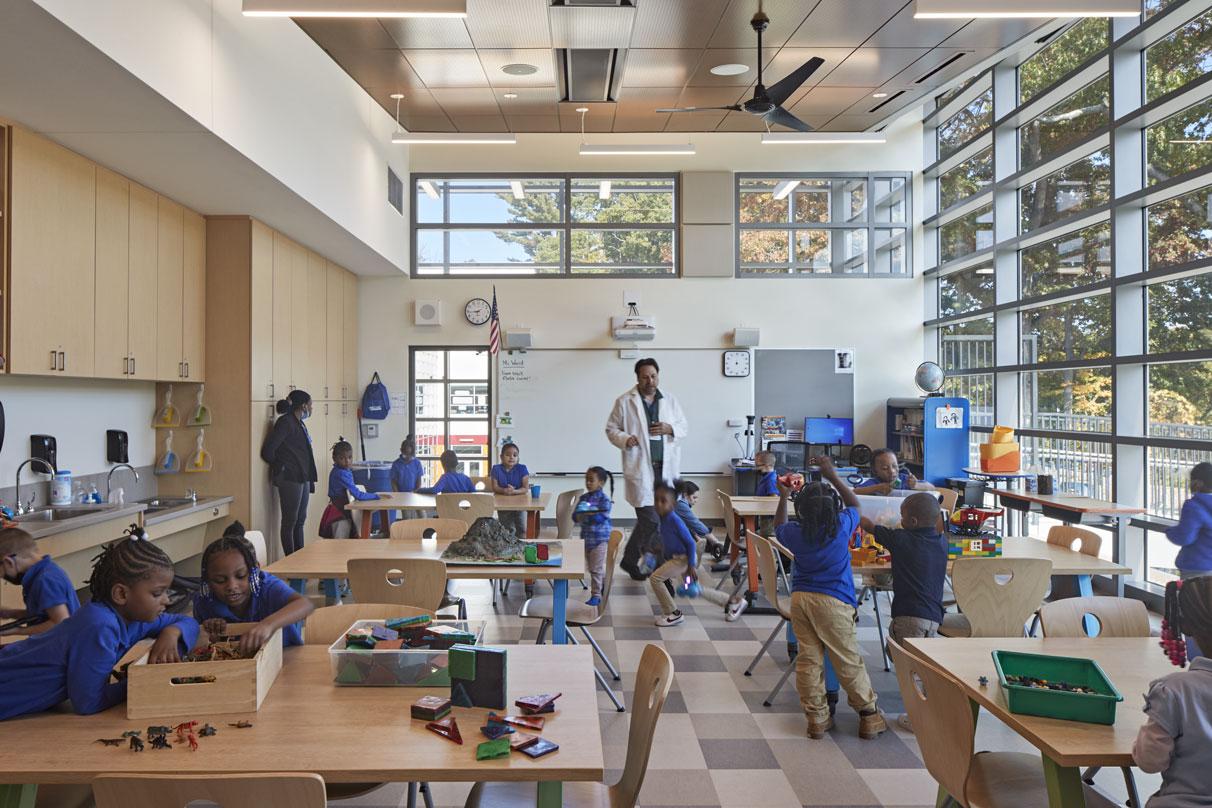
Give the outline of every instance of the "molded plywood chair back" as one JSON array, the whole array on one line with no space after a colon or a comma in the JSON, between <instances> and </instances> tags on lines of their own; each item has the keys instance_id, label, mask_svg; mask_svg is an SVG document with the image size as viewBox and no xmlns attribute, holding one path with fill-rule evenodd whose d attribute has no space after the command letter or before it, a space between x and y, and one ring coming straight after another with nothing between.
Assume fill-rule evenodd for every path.
<instances>
[{"instance_id":1,"label":"molded plywood chair back","mask_svg":"<svg viewBox=\"0 0 1212 808\"><path fill-rule=\"evenodd\" d=\"M470 478L474 487L477 492L492 492L491 485L491 481L489 476L485 475L486 476L474 476Z\"/></svg>"},{"instance_id":2,"label":"molded plywood chair back","mask_svg":"<svg viewBox=\"0 0 1212 808\"><path fill-rule=\"evenodd\" d=\"M269 562L266 541L262 532L257 530L250 530L245 532L244 536L252 545L255 551L256 559L261 566L266 566Z\"/></svg>"},{"instance_id":3,"label":"molded plywood chair back","mask_svg":"<svg viewBox=\"0 0 1212 808\"><path fill-rule=\"evenodd\" d=\"M390 528L390 540L416 540L429 537L425 531L434 530L433 537L443 541L455 541L462 538L466 532L468 523L462 519L440 518L423 518L395 521Z\"/></svg>"},{"instance_id":4,"label":"molded plywood chair back","mask_svg":"<svg viewBox=\"0 0 1212 808\"><path fill-rule=\"evenodd\" d=\"M574 529L573 512L580 496L584 493L584 489L575 489L558 494L556 504L556 525L557 529L556 538L560 540L572 538Z\"/></svg>"},{"instance_id":5,"label":"molded plywood chair back","mask_svg":"<svg viewBox=\"0 0 1212 808\"><path fill-rule=\"evenodd\" d=\"M955 560L952 570L952 584L957 603L963 614L946 614L939 632L945 636L1000 637L1023 637L1025 623L1039 607L1047 590L1052 568L1052 562L1046 559L1006 558L960 558Z\"/></svg>"},{"instance_id":6,"label":"molded plywood chair back","mask_svg":"<svg viewBox=\"0 0 1212 808\"><path fill-rule=\"evenodd\" d=\"M159 808L182 808L195 801L213 802L225 808L323 808L327 805L323 778L315 774L268 773L263 774L100 775L93 780L93 790L97 808L128 808L132 806L155 806Z\"/></svg>"},{"instance_id":7,"label":"molded plywood chair back","mask_svg":"<svg viewBox=\"0 0 1212 808\"><path fill-rule=\"evenodd\" d=\"M1072 525L1056 525L1051 528L1047 536L1047 543L1064 547L1089 556L1097 557L1101 548L1102 536L1091 530Z\"/></svg>"},{"instance_id":8,"label":"molded plywood chair back","mask_svg":"<svg viewBox=\"0 0 1212 808\"><path fill-rule=\"evenodd\" d=\"M1090 616L1098 630L1094 636L1105 637L1148 637L1151 633L1148 612L1143 602L1133 599L1104 596L1068 598L1045 604L1039 610L1040 619L1046 637L1087 637L1085 617Z\"/></svg>"},{"instance_id":9,"label":"molded plywood chair back","mask_svg":"<svg viewBox=\"0 0 1212 808\"><path fill-rule=\"evenodd\" d=\"M953 489L947 488L940 488L926 492L936 494L940 501L940 507L949 514L953 512L957 504L959 497L959 492Z\"/></svg>"},{"instance_id":10,"label":"molded plywood chair back","mask_svg":"<svg viewBox=\"0 0 1212 808\"><path fill-rule=\"evenodd\" d=\"M495 516L495 498L493 494L487 493L451 493L436 495L437 512L439 517L445 519L458 519L469 525L473 524L478 518Z\"/></svg>"},{"instance_id":11,"label":"molded plywood chair back","mask_svg":"<svg viewBox=\"0 0 1212 808\"><path fill-rule=\"evenodd\" d=\"M330 645L343 635L358 620L384 620L396 617L407 617L425 614L434 617L433 612L422 608L386 603L352 603L319 608L312 612L306 619L304 626L304 642L308 645Z\"/></svg>"},{"instance_id":12,"label":"molded plywood chair back","mask_svg":"<svg viewBox=\"0 0 1212 808\"><path fill-rule=\"evenodd\" d=\"M769 603L774 606L781 617L785 620L790 620L790 605L787 599L780 598L778 584L780 572L778 561L778 555L783 548L770 539L755 534L751 539L750 550L756 557L760 577L764 595Z\"/></svg>"},{"instance_id":13,"label":"molded plywood chair back","mask_svg":"<svg viewBox=\"0 0 1212 808\"><path fill-rule=\"evenodd\" d=\"M446 584L446 564L439 559L410 558L406 559L352 559L348 561L348 576L353 596L360 603L392 603L407 606L412 606L434 612L440 607Z\"/></svg>"}]
</instances>

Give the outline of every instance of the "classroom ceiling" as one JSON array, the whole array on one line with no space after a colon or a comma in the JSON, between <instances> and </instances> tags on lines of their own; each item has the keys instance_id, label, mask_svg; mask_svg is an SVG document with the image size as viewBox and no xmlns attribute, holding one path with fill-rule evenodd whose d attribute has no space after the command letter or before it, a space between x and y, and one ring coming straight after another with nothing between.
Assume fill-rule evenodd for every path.
<instances>
[{"instance_id":1,"label":"classroom ceiling","mask_svg":"<svg viewBox=\"0 0 1212 808\"><path fill-rule=\"evenodd\" d=\"M578 132L581 123L575 107L589 106L584 128L592 132L763 131L761 119L742 112L655 113L656 107L727 106L752 97L756 78L756 37L749 24L760 0L566 0L562 8L550 9L551 0L468 0L466 19L299 19L295 21L393 116L397 105L390 95L401 92L400 122L413 132ZM914 20L912 0L765 0L761 4L771 23L763 38L764 83L769 86L814 55L825 62L783 106L815 128L827 131L857 131L871 128L1036 29L1056 23L1037 20ZM617 51L611 90L596 102L568 101L563 47L588 63L575 70L574 87L593 85L597 66L610 64L609 51ZM710 67L737 62L751 68L741 75L715 76ZM502 68L521 63L536 68L527 75L511 75Z\"/></svg>"}]
</instances>

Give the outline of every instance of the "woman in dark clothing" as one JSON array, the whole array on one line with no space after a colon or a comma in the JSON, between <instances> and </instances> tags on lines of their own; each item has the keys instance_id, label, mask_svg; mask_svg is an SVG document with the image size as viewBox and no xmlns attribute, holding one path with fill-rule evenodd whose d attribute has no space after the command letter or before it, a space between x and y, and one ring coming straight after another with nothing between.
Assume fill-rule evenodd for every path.
<instances>
[{"instance_id":1,"label":"woman in dark clothing","mask_svg":"<svg viewBox=\"0 0 1212 808\"><path fill-rule=\"evenodd\" d=\"M276 409L280 416L262 446L261 457L270 467L271 482L278 488L281 510L280 540L284 554L288 555L304 546L304 525L306 518L309 496L314 490L318 476L311 445L311 438L303 422L312 413L312 398L303 390L293 390L287 398L277 402Z\"/></svg>"}]
</instances>

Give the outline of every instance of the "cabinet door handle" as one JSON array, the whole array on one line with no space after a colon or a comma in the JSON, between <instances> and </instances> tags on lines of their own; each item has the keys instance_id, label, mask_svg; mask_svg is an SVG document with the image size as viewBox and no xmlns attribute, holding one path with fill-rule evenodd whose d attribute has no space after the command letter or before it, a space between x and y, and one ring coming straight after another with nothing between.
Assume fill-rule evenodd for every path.
<instances>
[{"instance_id":1,"label":"cabinet door handle","mask_svg":"<svg viewBox=\"0 0 1212 808\"><path fill-rule=\"evenodd\" d=\"M185 370L185 378L189 378L190 374L190 370L188 361L187 360L184 364Z\"/></svg>"},{"instance_id":2,"label":"cabinet door handle","mask_svg":"<svg viewBox=\"0 0 1212 808\"><path fill-rule=\"evenodd\" d=\"M123 375L129 375L130 371L129 372L130 358L128 357L124 357L124 363L123 368L124 366Z\"/></svg>"},{"instance_id":3,"label":"cabinet door handle","mask_svg":"<svg viewBox=\"0 0 1212 808\"><path fill-rule=\"evenodd\" d=\"M58 352L59 358L59 368L60 372L66 371L66 364L65 357L66 355L64 351Z\"/></svg>"},{"instance_id":4,"label":"cabinet door handle","mask_svg":"<svg viewBox=\"0 0 1212 808\"><path fill-rule=\"evenodd\" d=\"M59 355L53 349L50 353L50 370L58 370L57 356Z\"/></svg>"},{"instance_id":5,"label":"cabinet door handle","mask_svg":"<svg viewBox=\"0 0 1212 808\"><path fill-rule=\"evenodd\" d=\"M130 359L130 366L131 370L130 371L131 375L136 375L136 359L133 355Z\"/></svg>"},{"instance_id":6,"label":"cabinet door handle","mask_svg":"<svg viewBox=\"0 0 1212 808\"><path fill-rule=\"evenodd\" d=\"M324 389L324 398L326 399L329 397L328 392L328 386L324 386L323 391ZM327 414L327 409L326 412Z\"/></svg>"},{"instance_id":7,"label":"cabinet door handle","mask_svg":"<svg viewBox=\"0 0 1212 808\"><path fill-rule=\"evenodd\" d=\"M178 366L178 378L183 378L183 369L184 363L179 361Z\"/></svg>"}]
</instances>

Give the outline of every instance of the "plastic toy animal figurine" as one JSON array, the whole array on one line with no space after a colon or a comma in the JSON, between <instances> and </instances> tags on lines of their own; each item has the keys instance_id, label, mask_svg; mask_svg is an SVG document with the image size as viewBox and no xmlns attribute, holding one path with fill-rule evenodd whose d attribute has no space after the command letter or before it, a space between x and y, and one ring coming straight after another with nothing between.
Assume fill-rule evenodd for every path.
<instances>
[{"instance_id":1,"label":"plastic toy animal figurine","mask_svg":"<svg viewBox=\"0 0 1212 808\"><path fill-rule=\"evenodd\" d=\"M141 730L129 730L122 733L122 737L127 738L132 737L136 737L141 735Z\"/></svg>"},{"instance_id":2,"label":"plastic toy animal figurine","mask_svg":"<svg viewBox=\"0 0 1212 808\"><path fill-rule=\"evenodd\" d=\"M187 741L191 751L197 752L198 748L198 743L196 735L190 730L187 737Z\"/></svg>"},{"instance_id":3,"label":"plastic toy animal figurine","mask_svg":"<svg viewBox=\"0 0 1212 808\"><path fill-rule=\"evenodd\" d=\"M187 734L193 734L193 728L199 723L196 721L189 721L177 725L174 730L177 736L177 743L185 743Z\"/></svg>"},{"instance_id":4,"label":"plastic toy animal figurine","mask_svg":"<svg viewBox=\"0 0 1212 808\"><path fill-rule=\"evenodd\" d=\"M229 726L242 729L254 727L253 726L252 722L246 720L242 720L237 722L228 724Z\"/></svg>"},{"instance_id":5,"label":"plastic toy animal figurine","mask_svg":"<svg viewBox=\"0 0 1212 808\"><path fill-rule=\"evenodd\" d=\"M982 688L988 686L989 681L987 676L982 675L978 679L978 683Z\"/></svg>"},{"instance_id":6,"label":"plastic toy animal figurine","mask_svg":"<svg viewBox=\"0 0 1212 808\"><path fill-rule=\"evenodd\" d=\"M150 738L150 744L152 749L170 749L171 745L168 740L166 735L155 735Z\"/></svg>"},{"instance_id":7,"label":"plastic toy animal figurine","mask_svg":"<svg viewBox=\"0 0 1212 808\"><path fill-rule=\"evenodd\" d=\"M129 747L131 751L138 752L144 751L145 746L143 741L136 735L132 735L129 739Z\"/></svg>"},{"instance_id":8,"label":"plastic toy animal figurine","mask_svg":"<svg viewBox=\"0 0 1212 808\"><path fill-rule=\"evenodd\" d=\"M125 739L123 738L114 738L110 739L104 738L98 738L94 743L100 743L106 746L113 747L118 747L122 745Z\"/></svg>"},{"instance_id":9,"label":"plastic toy animal figurine","mask_svg":"<svg viewBox=\"0 0 1212 808\"><path fill-rule=\"evenodd\" d=\"M147 733L149 737L157 735L167 735L171 730L171 728L167 726L157 725L147 727Z\"/></svg>"},{"instance_id":10,"label":"plastic toy animal figurine","mask_svg":"<svg viewBox=\"0 0 1212 808\"><path fill-rule=\"evenodd\" d=\"M208 723L199 730L199 735L202 737L209 737L217 734L217 729Z\"/></svg>"}]
</instances>

